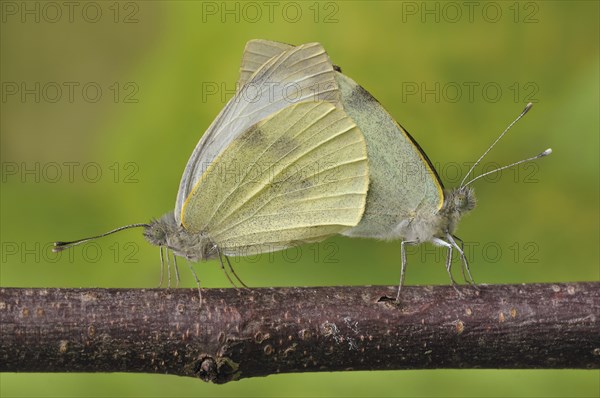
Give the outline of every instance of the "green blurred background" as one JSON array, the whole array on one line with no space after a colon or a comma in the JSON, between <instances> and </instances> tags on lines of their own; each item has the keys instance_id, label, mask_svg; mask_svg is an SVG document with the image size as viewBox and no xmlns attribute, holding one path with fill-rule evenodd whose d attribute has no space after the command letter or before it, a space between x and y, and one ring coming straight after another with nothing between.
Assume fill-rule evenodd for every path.
<instances>
[{"instance_id":1,"label":"green blurred background","mask_svg":"<svg viewBox=\"0 0 600 398\"><path fill-rule=\"evenodd\" d=\"M159 250L146 244L139 230L131 230L57 256L49 253L49 242L83 237L129 223L144 222L173 208L181 173L195 144L234 90L241 54L247 39L262 38L292 43L321 42L342 71L369 90L421 144L448 186L458 185L457 169L462 174L530 100L537 104L485 161L487 166L515 161L552 146L555 154L536 163L476 184L479 207L462 221L458 234L468 243L474 276L479 283L509 283L599 281L599 2L365 2L94 2L52 3L3 1L1 28L1 151L2 163L1 224L2 258L0 273L2 287L156 287L159 277ZM443 370L367 372L280 375L217 386L175 376L122 374L0 374L1 396L599 396L599 371L543 371ZM396 284L399 271L399 243L338 238L292 252L234 260L239 276L251 286ZM447 284L443 250L427 245L411 251L406 284ZM216 263L212 261L194 266L206 287L230 286ZM183 268L182 287L195 287L192 276Z\"/></svg>"}]
</instances>

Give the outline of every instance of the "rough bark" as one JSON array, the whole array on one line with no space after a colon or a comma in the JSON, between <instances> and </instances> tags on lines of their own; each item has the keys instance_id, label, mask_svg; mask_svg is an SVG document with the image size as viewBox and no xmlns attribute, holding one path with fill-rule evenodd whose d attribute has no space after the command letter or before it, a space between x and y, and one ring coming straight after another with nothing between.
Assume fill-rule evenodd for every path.
<instances>
[{"instance_id":1,"label":"rough bark","mask_svg":"<svg viewBox=\"0 0 600 398\"><path fill-rule=\"evenodd\" d=\"M77 289L38 289L0 288L0 319L1 323L0 372L132 372L165 373L196 377L217 383L277 373L354 370L456 368L600 368L600 282L587 283L480 286L480 291L468 286L459 288L462 296L449 286L403 288L402 301L398 304L382 297L394 296L396 287L345 287L236 289L204 289L200 308L196 289L163 290Z\"/></svg>"}]
</instances>

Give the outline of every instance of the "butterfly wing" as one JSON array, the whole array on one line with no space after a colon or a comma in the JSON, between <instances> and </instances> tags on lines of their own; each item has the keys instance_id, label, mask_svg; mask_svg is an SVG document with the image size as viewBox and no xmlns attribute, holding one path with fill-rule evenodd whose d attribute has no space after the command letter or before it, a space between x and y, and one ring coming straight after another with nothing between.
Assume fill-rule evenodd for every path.
<instances>
[{"instance_id":1,"label":"butterfly wing","mask_svg":"<svg viewBox=\"0 0 600 398\"><path fill-rule=\"evenodd\" d=\"M252 73L235 95L225 106L198 143L186 165L180 184L174 213L177 222L181 224L181 212L184 202L203 173L213 160L220 153L237 137L251 126L291 104L309 100L338 103L339 95L332 64L321 45L317 43L308 43L279 53L257 68Z\"/></svg>"},{"instance_id":2,"label":"butterfly wing","mask_svg":"<svg viewBox=\"0 0 600 398\"><path fill-rule=\"evenodd\" d=\"M411 219L416 212L435 213L443 206L443 186L434 168L425 153L418 144L392 117L370 93L344 74L335 71L336 82L340 89L342 107L360 128L366 139L369 159L370 186L364 215L359 225L343 233L350 236L390 239L398 238L390 235L396 226L404 220ZM273 57L279 52L288 51L291 45L264 40L252 40L247 43L242 59L240 84L244 84L245 80L260 63Z\"/></svg>"},{"instance_id":3,"label":"butterfly wing","mask_svg":"<svg viewBox=\"0 0 600 398\"><path fill-rule=\"evenodd\" d=\"M443 186L434 168L425 153L414 139L401 127L372 95L351 79L342 74L338 74L337 79L342 95L342 102L348 115L356 122L365 136L369 156L370 186L365 213L361 222L358 226L344 233L349 236L367 237L383 239L397 239L392 234L395 226L413 218L417 212L424 214L434 214L442 207L444 199Z\"/></svg>"},{"instance_id":4,"label":"butterfly wing","mask_svg":"<svg viewBox=\"0 0 600 398\"><path fill-rule=\"evenodd\" d=\"M282 249L306 242L316 242L357 225L363 215L368 187L368 170L365 138L356 125L344 112L330 103L309 101L291 105L251 127L231 142L229 146L217 156L201 177L185 202L182 212L182 225L191 233L204 233L227 255L245 255Z\"/></svg>"},{"instance_id":5,"label":"butterfly wing","mask_svg":"<svg viewBox=\"0 0 600 398\"><path fill-rule=\"evenodd\" d=\"M269 60L295 47L294 46L287 44L271 41L258 39L249 41L246 45L242 56L242 60L240 68L240 74L237 85L238 89L243 87L250 79L255 72Z\"/></svg>"}]
</instances>

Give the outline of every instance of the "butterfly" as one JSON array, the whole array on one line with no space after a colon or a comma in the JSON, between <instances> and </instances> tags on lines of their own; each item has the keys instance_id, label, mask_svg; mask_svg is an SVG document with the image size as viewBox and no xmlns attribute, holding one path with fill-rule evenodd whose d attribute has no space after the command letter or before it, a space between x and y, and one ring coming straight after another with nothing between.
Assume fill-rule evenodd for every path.
<instances>
[{"instance_id":1,"label":"butterfly","mask_svg":"<svg viewBox=\"0 0 600 398\"><path fill-rule=\"evenodd\" d=\"M186 165L179 188L174 210L148 223L133 224L96 236L69 242L56 242L53 250L58 251L128 228L143 227L145 239L161 248L161 262L163 248L177 256L193 261L219 258L223 267L222 257L246 255L279 250L309 242L317 242L356 226L363 216L369 183L368 162L365 138L357 125L339 106L340 95L333 66L322 46L317 43L309 43L280 52L248 75L244 85L225 106L200 140Z\"/></svg>"},{"instance_id":2,"label":"butterfly","mask_svg":"<svg viewBox=\"0 0 600 398\"><path fill-rule=\"evenodd\" d=\"M459 187L452 189L446 189L427 155L417 142L383 107L369 92L343 73L340 68L336 68L335 79L340 91L340 105L360 128L366 139L369 164L369 188L365 210L359 225L340 233L350 237L369 238L401 241L401 272L396 301L399 300L407 263L406 256L406 246L428 242L447 248L446 269L454 287L455 281L451 272L453 250L457 251L461 258L464 278L474 284L463 248L463 242L454 233L462 216L473 209L476 204L475 194L470 185L483 176L549 155L553 150L548 149L533 157L519 161L478 176L467 182L468 177L483 158L511 127L531 108L532 104L528 104L523 111L482 155L465 176ZM247 43L242 59L239 87L243 87L257 69L274 57L295 47L288 44L264 40L252 40Z\"/></svg>"}]
</instances>

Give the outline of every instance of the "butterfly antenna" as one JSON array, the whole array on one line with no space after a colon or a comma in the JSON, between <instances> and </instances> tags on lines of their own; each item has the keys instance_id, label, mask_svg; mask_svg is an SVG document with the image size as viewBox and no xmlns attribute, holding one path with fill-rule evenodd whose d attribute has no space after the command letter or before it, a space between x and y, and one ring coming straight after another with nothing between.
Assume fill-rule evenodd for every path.
<instances>
[{"instance_id":1,"label":"butterfly antenna","mask_svg":"<svg viewBox=\"0 0 600 398\"><path fill-rule=\"evenodd\" d=\"M133 228L142 227L147 227L150 225L143 223L139 223L137 224L132 224L120 227L105 233L99 235L68 242L61 242L63 241L54 242L54 246L52 251L56 253L68 249L72 247L86 242L92 240L107 236L120 231Z\"/></svg>"},{"instance_id":2,"label":"butterfly antenna","mask_svg":"<svg viewBox=\"0 0 600 398\"><path fill-rule=\"evenodd\" d=\"M521 160L499 168L490 171L480 175L474 178L465 184L460 186L465 187L469 185L479 179L488 175L510 168L526 162L532 161L550 155L553 149L549 148L537 155L526 159Z\"/></svg>"},{"instance_id":3,"label":"butterfly antenna","mask_svg":"<svg viewBox=\"0 0 600 398\"><path fill-rule=\"evenodd\" d=\"M473 165L465 176L461 182L460 187L466 186L465 182L469 176L474 170L476 167L482 160L499 141L513 126L515 124L532 108L533 105L530 101L516 119L511 122L508 126L498 137ZM469 183L473 182L475 180L471 180ZM518 163L512 165L520 164ZM532 160L528 159L527 161ZM500 169L496 170L499 171Z\"/></svg>"}]
</instances>

